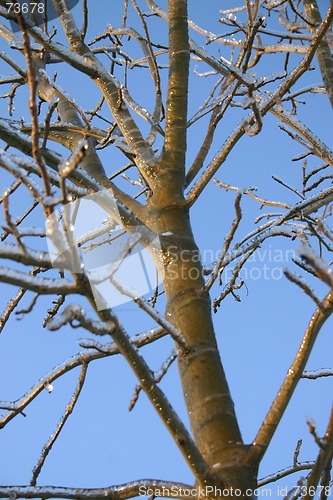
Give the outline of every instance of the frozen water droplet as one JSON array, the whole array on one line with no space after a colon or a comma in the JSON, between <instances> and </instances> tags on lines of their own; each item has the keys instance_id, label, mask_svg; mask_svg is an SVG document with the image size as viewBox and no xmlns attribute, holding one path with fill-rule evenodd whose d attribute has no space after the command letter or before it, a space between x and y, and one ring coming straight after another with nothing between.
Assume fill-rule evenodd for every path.
<instances>
[{"instance_id":1,"label":"frozen water droplet","mask_svg":"<svg viewBox=\"0 0 333 500\"><path fill-rule=\"evenodd\" d=\"M274 107L275 110L281 113L285 112L284 111L284 107L282 103L280 102L282 101L278 101Z\"/></svg>"},{"instance_id":2,"label":"frozen water droplet","mask_svg":"<svg viewBox=\"0 0 333 500\"><path fill-rule=\"evenodd\" d=\"M48 393L51 393L53 390L53 385L48 382L45 382L44 385L45 391L46 389Z\"/></svg>"}]
</instances>

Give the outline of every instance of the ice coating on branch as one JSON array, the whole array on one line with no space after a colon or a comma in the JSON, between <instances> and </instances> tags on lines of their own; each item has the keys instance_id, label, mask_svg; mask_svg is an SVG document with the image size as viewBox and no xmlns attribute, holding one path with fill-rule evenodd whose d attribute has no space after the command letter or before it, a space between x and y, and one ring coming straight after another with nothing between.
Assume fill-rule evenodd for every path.
<instances>
[{"instance_id":1,"label":"ice coating on branch","mask_svg":"<svg viewBox=\"0 0 333 500\"><path fill-rule=\"evenodd\" d=\"M81 326L87 330L97 335L104 335L109 334L115 329L115 325L112 321L102 322L93 320L88 318L84 310L80 305L76 304L69 304L64 310L59 313L48 322L47 326L49 330L54 331L59 329L63 326L75 320L78 321Z\"/></svg>"},{"instance_id":2,"label":"ice coating on branch","mask_svg":"<svg viewBox=\"0 0 333 500\"><path fill-rule=\"evenodd\" d=\"M284 107L281 101L278 101L274 107L274 109L280 113L283 113L284 111Z\"/></svg>"},{"instance_id":3,"label":"ice coating on branch","mask_svg":"<svg viewBox=\"0 0 333 500\"><path fill-rule=\"evenodd\" d=\"M0 279L2 282L11 284L34 291L45 294L53 294L57 293L62 294L77 292L77 288L75 284L66 279L62 278L52 279L54 278L44 278L40 276L33 276L20 271L0 266Z\"/></svg>"},{"instance_id":4,"label":"ice coating on branch","mask_svg":"<svg viewBox=\"0 0 333 500\"><path fill-rule=\"evenodd\" d=\"M67 307L60 313L59 313L48 322L47 327L51 331L57 330L74 319L78 316L80 316L84 314L83 308L76 304L72 304Z\"/></svg>"},{"instance_id":5,"label":"ice coating on branch","mask_svg":"<svg viewBox=\"0 0 333 500\"><path fill-rule=\"evenodd\" d=\"M226 16L226 18L230 21L235 21L237 20L237 16L232 13L228 13Z\"/></svg>"},{"instance_id":6,"label":"ice coating on branch","mask_svg":"<svg viewBox=\"0 0 333 500\"><path fill-rule=\"evenodd\" d=\"M24 46L22 42L17 40L10 40L9 42L9 46L11 49L15 49L20 51L24 51ZM38 51L40 50L40 45L36 43L30 41L31 50Z\"/></svg>"},{"instance_id":7,"label":"ice coating on branch","mask_svg":"<svg viewBox=\"0 0 333 500\"><path fill-rule=\"evenodd\" d=\"M111 343L103 344L93 339L84 338L78 340L78 343L82 348L87 349L95 349L101 352L109 353L110 349L115 349L115 344Z\"/></svg>"},{"instance_id":8,"label":"ice coating on branch","mask_svg":"<svg viewBox=\"0 0 333 500\"><path fill-rule=\"evenodd\" d=\"M88 141L86 139L82 139L78 141L78 142L69 159L59 165L59 172L62 177L66 177L76 168L83 157L87 151L89 147Z\"/></svg>"},{"instance_id":9,"label":"ice coating on branch","mask_svg":"<svg viewBox=\"0 0 333 500\"><path fill-rule=\"evenodd\" d=\"M231 22L235 22L237 20L237 16L231 11L223 11L224 17L222 17L220 21L223 22L227 21Z\"/></svg>"},{"instance_id":10,"label":"ice coating on branch","mask_svg":"<svg viewBox=\"0 0 333 500\"><path fill-rule=\"evenodd\" d=\"M278 71L268 75L266 75L258 78L256 82L257 87L259 87L265 84L271 83L276 81L276 80L285 78L286 76L286 72L284 71Z\"/></svg>"},{"instance_id":11,"label":"ice coating on branch","mask_svg":"<svg viewBox=\"0 0 333 500\"><path fill-rule=\"evenodd\" d=\"M253 97L249 97L245 98L242 102L241 105L243 109L247 109L247 108L251 107L251 105L255 102L255 98Z\"/></svg>"},{"instance_id":12,"label":"ice coating on branch","mask_svg":"<svg viewBox=\"0 0 333 500\"><path fill-rule=\"evenodd\" d=\"M0 242L0 258L9 259L13 261L19 262L30 265L35 265L47 268L51 267L52 263L48 253L43 251L39 250L32 249L25 246L25 251L17 245L12 243ZM20 236L28 235L29 236L39 236L42 234L35 228L28 228L24 233L24 228L21 228Z\"/></svg>"},{"instance_id":13,"label":"ice coating on branch","mask_svg":"<svg viewBox=\"0 0 333 500\"><path fill-rule=\"evenodd\" d=\"M310 245L304 245L298 249L298 253L300 257L306 261L315 271L317 276L325 282L328 286L333 287L333 273L331 269L322 258L317 255L313 250Z\"/></svg>"}]
</instances>

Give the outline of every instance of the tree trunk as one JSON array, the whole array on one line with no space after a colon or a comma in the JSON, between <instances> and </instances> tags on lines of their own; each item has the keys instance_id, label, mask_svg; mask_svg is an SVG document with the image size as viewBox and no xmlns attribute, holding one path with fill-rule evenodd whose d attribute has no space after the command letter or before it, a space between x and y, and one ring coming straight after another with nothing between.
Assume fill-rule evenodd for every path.
<instances>
[{"instance_id":1,"label":"tree trunk","mask_svg":"<svg viewBox=\"0 0 333 500\"><path fill-rule=\"evenodd\" d=\"M243 443L228 385L218 351L212 320L210 298L204 287L203 270L198 248L191 230L189 214L184 196L185 174L187 102L189 62L189 51L186 0L168 0L169 40L169 71L164 150L162 154L160 163L156 168L151 197L148 205L149 215L149 223L160 235L162 246L164 265L164 285L167 301L167 317L180 332L185 339L188 350L179 357L179 368L182 386L194 440L208 466L206 486L215 486L226 489L228 498L233 498L232 489L237 489L243 493L248 489L254 490L256 482L256 467L248 464L247 457L248 447ZM216 479L214 485L208 483L213 475ZM219 492L215 496L224 496Z\"/></svg>"},{"instance_id":2,"label":"tree trunk","mask_svg":"<svg viewBox=\"0 0 333 500\"><path fill-rule=\"evenodd\" d=\"M210 296L204 289L203 271L199 251L192 233L189 216L181 190L181 182L177 193L177 175L173 168L163 163L160 170L160 176L163 180L161 189L156 189L150 201L150 218L155 228L159 232L162 244L164 265L164 285L167 301L167 317L185 338L188 351L179 358L179 368L185 401L195 442L209 467L208 475L215 474L219 478L217 486L229 489L236 488L243 491L256 488L256 466L247 462L248 446L243 444L233 404L217 346L212 320ZM169 234L163 236L164 231Z\"/></svg>"}]
</instances>

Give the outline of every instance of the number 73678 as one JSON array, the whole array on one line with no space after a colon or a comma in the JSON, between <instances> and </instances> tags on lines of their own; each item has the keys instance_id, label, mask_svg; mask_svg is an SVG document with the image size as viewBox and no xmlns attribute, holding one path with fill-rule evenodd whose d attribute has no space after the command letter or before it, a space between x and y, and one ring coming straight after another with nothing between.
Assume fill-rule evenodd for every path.
<instances>
[{"instance_id":1,"label":"number 73678","mask_svg":"<svg viewBox=\"0 0 333 500\"><path fill-rule=\"evenodd\" d=\"M9 14L11 12L16 14L20 13L25 14L30 13L28 14L33 14L34 12L43 13L44 13L45 8L45 4L40 2L41 3L35 2L28 3L12 2L6 2L6 6L8 10Z\"/></svg>"}]
</instances>

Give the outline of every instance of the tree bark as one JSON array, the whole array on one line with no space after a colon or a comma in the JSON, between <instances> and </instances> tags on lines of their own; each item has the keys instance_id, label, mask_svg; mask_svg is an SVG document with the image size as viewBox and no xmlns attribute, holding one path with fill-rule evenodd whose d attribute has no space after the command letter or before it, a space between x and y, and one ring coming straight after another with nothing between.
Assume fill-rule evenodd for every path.
<instances>
[{"instance_id":1,"label":"tree bark","mask_svg":"<svg viewBox=\"0 0 333 500\"><path fill-rule=\"evenodd\" d=\"M325 88L332 107L333 109L333 59L331 49L326 38L323 38L320 42L317 49L316 53ZM314 25L308 27L310 31L313 35L316 30L321 24L322 20L318 5L316 0L303 0L304 9L309 19Z\"/></svg>"},{"instance_id":2,"label":"tree bark","mask_svg":"<svg viewBox=\"0 0 333 500\"><path fill-rule=\"evenodd\" d=\"M166 114L166 125L165 144L160 163L156 169L156 177L152 187L153 193L148 205L150 225L159 233L162 244L164 271L164 288L167 300L166 314L169 319L185 338L187 349L179 358L179 369L184 396L195 442L208 465L207 477L211 478L213 473L216 478L214 486L228 490L228 498L233 498L233 490L238 489L244 492L248 489L254 490L256 483L256 467L247 462L248 447L243 443L228 385L217 347L211 312L211 303L209 295L205 290L202 265L198 249L192 232L189 214L184 196L185 172L187 101L189 62L189 53L186 0L169 0L168 6L169 26L169 78Z\"/></svg>"}]
</instances>

